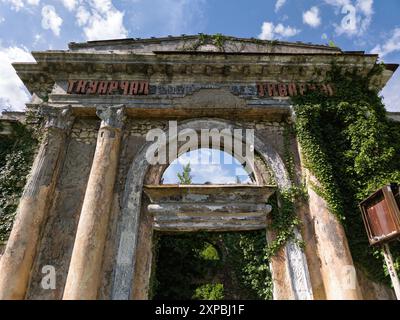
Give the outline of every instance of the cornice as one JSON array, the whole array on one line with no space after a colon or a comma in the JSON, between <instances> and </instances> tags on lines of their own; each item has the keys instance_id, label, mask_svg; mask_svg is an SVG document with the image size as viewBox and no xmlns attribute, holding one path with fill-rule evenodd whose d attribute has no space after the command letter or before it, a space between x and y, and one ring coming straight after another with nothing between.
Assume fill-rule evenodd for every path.
<instances>
[{"instance_id":1,"label":"cornice","mask_svg":"<svg viewBox=\"0 0 400 320\"><path fill-rule=\"evenodd\" d=\"M314 81L322 80L327 71L331 68L332 63L365 74L375 65L378 56L355 53L313 54L219 54L178 52L158 53L153 55L86 53L62 51L32 52L37 63L14 63L13 65L22 80L31 93L35 92L42 98L50 92L55 81L80 78L85 79L108 79L125 77L130 80L134 76L140 79L147 79L151 78L157 81L163 81L178 77L180 81L189 81L194 76L203 77L206 82L208 78L215 77L222 81L240 80L249 81L262 80L270 76L278 76L282 79L286 76L291 80L308 78Z\"/></svg>"}]
</instances>

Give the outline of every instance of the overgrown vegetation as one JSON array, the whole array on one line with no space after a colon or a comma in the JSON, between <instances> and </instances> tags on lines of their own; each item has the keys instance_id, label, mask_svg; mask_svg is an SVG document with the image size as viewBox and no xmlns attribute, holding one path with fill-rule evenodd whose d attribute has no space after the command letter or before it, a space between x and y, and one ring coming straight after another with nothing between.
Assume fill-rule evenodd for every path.
<instances>
[{"instance_id":1,"label":"overgrown vegetation","mask_svg":"<svg viewBox=\"0 0 400 320\"><path fill-rule=\"evenodd\" d=\"M21 195L32 164L37 144L37 139L35 134L23 124L15 122L12 126L13 131L12 135L1 136L0 141L0 243L5 242L8 238L17 209L19 199Z\"/></svg>"},{"instance_id":2,"label":"overgrown vegetation","mask_svg":"<svg viewBox=\"0 0 400 320\"><path fill-rule=\"evenodd\" d=\"M303 243L299 243L295 235L295 231L300 225L300 220L296 213L296 203L302 202L307 200L307 194L305 188L305 186L297 184L295 180L295 166L294 157L291 148L291 141L295 136L295 132L293 126L290 124L286 124L283 131L283 137L284 151L283 158L291 186L285 189L280 188L274 196L270 198L269 202L272 206L272 210L270 214L271 220L271 224L267 227L274 235L274 240L268 244L267 251L267 258L269 259L277 253L289 240L296 242L303 247Z\"/></svg>"},{"instance_id":3,"label":"overgrown vegetation","mask_svg":"<svg viewBox=\"0 0 400 320\"><path fill-rule=\"evenodd\" d=\"M209 45L207 44L213 45L218 48L219 52L224 52L225 50L224 45L225 47L225 42L227 41L227 37L222 34L218 33L213 35L203 34L205 33L200 33L197 41L187 47L184 48L184 50L191 51L195 51L200 47L204 45Z\"/></svg>"},{"instance_id":4,"label":"overgrown vegetation","mask_svg":"<svg viewBox=\"0 0 400 320\"><path fill-rule=\"evenodd\" d=\"M171 235L156 234L158 256L153 289L155 299L190 299L211 300L234 299L272 299L272 282L268 264L265 231L253 231L251 232L199 233L169 234Z\"/></svg>"},{"instance_id":5,"label":"overgrown vegetation","mask_svg":"<svg viewBox=\"0 0 400 320\"><path fill-rule=\"evenodd\" d=\"M334 65L326 80L330 82L335 86L335 96L328 97L316 91L295 98L296 126L296 133L302 148L307 168L312 172L319 181L319 185L313 186L317 193L326 200L332 212L343 223L355 263L364 270L369 277L373 279L388 282L388 278L385 274L380 249L369 246L358 205L357 204L377 189L391 182L400 182L400 124L389 120L386 116L386 111L377 90L371 89L370 85L374 76L378 75L382 69L379 64L366 76L361 76L354 72L345 72ZM391 245L396 262L396 269L400 270L400 244L396 242Z\"/></svg>"}]
</instances>

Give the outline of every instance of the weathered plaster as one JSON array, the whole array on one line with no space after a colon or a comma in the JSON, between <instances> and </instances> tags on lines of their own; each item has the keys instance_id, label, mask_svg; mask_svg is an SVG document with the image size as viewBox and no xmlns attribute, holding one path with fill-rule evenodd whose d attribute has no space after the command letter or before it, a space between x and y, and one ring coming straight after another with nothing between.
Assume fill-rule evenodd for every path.
<instances>
[{"instance_id":1,"label":"weathered plaster","mask_svg":"<svg viewBox=\"0 0 400 320\"><path fill-rule=\"evenodd\" d=\"M119 232L120 236L113 288L111 297L114 299L129 299L131 295L131 285L135 268L135 253L137 246L137 237L138 233L143 181L148 164L145 158L146 150L149 144L146 144L136 158L129 172L127 182L124 193ZM304 255L299 246L294 244L288 244L284 250L288 256L289 260L293 258L292 265L288 265L286 272L289 272L287 281L290 281L292 289L292 295L282 292L275 291L275 298L287 298L312 299L312 291L307 266ZM280 157L273 148L262 142L256 135L255 140L255 149L264 159L270 166L275 175L275 179L281 188L288 188L290 184L284 165ZM179 130L186 128L197 130L203 128L232 129L236 127L229 122L209 119L200 119L195 121L189 121L180 125ZM293 270L293 264L297 267Z\"/></svg>"}]
</instances>

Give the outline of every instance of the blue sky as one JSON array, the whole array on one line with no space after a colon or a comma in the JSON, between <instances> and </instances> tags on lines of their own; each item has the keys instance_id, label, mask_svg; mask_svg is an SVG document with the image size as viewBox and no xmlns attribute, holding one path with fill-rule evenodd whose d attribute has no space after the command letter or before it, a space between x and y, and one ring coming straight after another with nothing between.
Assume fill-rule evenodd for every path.
<instances>
[{"instance_id":1,"label":"blue sky","mask_svg":"<svg viewBox=\"0 0 400 320\"><path fill-rule=\"evenodd\" d=\"M193 184L202 184L206 182L209 182L213 184L235 184L238 178L242 184L252 184L251 179L240 162L227 153L223 151L212 149L201 148L193 151L190 151L182 155L172 162L163 175L163 184L175 184L180 183L176 172L183 172L183 166L190 162L192 181Z\"/></svg>"},{"instance_id":2,"label":"blue sky","mask_svg":"<svg viewBox=\"0 0 400 320\"><path fill-rule=\"evenodd\" d=\"M35 50L66 49L68 42L79 42L88 40L133 37L142 37L205 33L210 34L221 33L234 36L309 42L323 44L331 40L338 46L345 50L363 50L380 54L385 62L400 63L400 0L232 0L228 1L214 0L0 0L0 104L3 108L7 105L14 109L22 109L29 96L10 65L14 61L33 61L29 52ZM387 108L392 111L400 111L400 70L390 82L383 92Z\"/></svg>"}]
</instances>

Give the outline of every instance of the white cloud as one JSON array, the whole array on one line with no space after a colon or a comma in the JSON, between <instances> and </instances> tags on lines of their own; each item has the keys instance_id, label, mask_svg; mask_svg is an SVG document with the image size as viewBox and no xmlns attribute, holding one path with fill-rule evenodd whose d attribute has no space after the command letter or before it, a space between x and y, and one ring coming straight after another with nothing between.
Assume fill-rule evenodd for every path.
<instances>
[{"instance_id":1,"label":"white cloud","mask_svg":"<svg viewBox=\"0 0 400 320\"><path fill-rule=\"evenodd\" d=\"M290 37L294 36L300 32L301 31L297 29L292 27L286 26L286 27L281 24L278 24L275 28L274 32L277 34L282 36L283 37Z\"/></svg>"},{"instance_id":2,"label":"white cloud","mask_svg":"<svg viewBox=\"0 0 400 320\"><path fill-rule=\"evenodd\" d=\"M293 37L293 36L297 35L300 31L301 30L288 26L284 26L283 24L279 23L279 24L275 26L272 22L264 22L261 29L261 33L258 36L259 39L264 40L270 40L275 39L279 36L283 38Z\"/></svg>"},{"instance_id":3,"label":"white cloud","mask_svg":"<svg viewBox=\"0 0 400 320\"><path fill-rule=\"evenodd\" d=\"M350 0L324 0L326 3L335 7L335 12L337 15L341 14L343 16L340 24L334 24L335 28L336 34L340 35L344 34L350 37L353 36L360 36L364 34L368 29L371 23L374 12L373 8L374 0L358 0L354 3Z\"/></svg>"},{"instance_id":4,"label":"white cloud","mask_svg":"<svg viewBox=\"0 0 400 320\"><path fill-rule=\"evenodd\" d=\"M129 26L129 32L133 34L139 31L142 36L164 36L170 34L178 35L184 33L188 34L201 32L204 20L203 9L206 0L154 0L150 1L140 0L129 0L130 5L125 7L123 11L117 9L113 4L113 0L75 0L74 7L71 11L75 13L76 24L82 28L84 35L87 40L124 38L128 36L128 29L125 25ZM60 0L64 2L73 0Z\"/></svg>"},{"instance_id":5,"label":"white cloud","mask_svg":"<svg viewBox=\"0 0 400 320\"><path fill-rule=\"evenodd\" d=\"M278 12L282 6L284 6L286 2L286 0L277 0L275 6L275 12Z\"/></svg>"},{"instance_id":6,"label":"white cloud","mask_svg":"<svg viewBox=\"0 0 400 320\"><path fill-rule=\"evenodd\" d=\"M383 95L386 108L389 111L396 112L400 112L400 89L399 91L400 85L400 73L396 72L381 93Z\"/></svg>"},{"instance_id":7,"label":"white cloud","mask_svg":"<svg viewBox=\"0 0 400 320\"><path fill-rule=\"evenodd\" d=\"M378 54L381 58L391 53L396 51L400 51L400 28L395 28L392 32L392 36L382 45L377 45L373 50L372 48L372 53Z\"/></svg>"},{"instance_id":8,"label":"white cloud","mask_svg":"<svg viewBox=\"0 0 400 320\"><path fill-rule=\"evenodd\" d=\"M76 7L78 2L78 0L61 0L63 4L69 11L73 11Z\"/></svg>"},{"instance_id":9,"label":"white cloud","mask_svg":"<svg viewBox=\"0 0 400 320\"><path fill-rule=\"evenodd\" d=\"M133 35L140 33L142 37L187 34L195 34L204 31L205 21L208 19L204 12L205 5L207 4L206 0L155 0L149 1L143 0L137 5L131 6L131 9L127 9L126 19L129 26L130 33Z\"/></svg>"},{"instance_id":10,"label":"white cloud","mask_svg":"<svg viewBox=\"0 0 400 320\"><path fill-rule=\"evenodd\" d=\"M87 11L85 7L81 6L77 8L78 9L76 13L77 24L80 26L81 26L85 25L88 21L90 17L90 13Z\"/></svg>"},{"instance_id":11,"label":"white cloud","mask_svg":"<svg viewBox=\"0 0 400 320\"><path fill-rule=\"evenodd\" d=\"M2 0L3 3L7 3L10 4L12 10L18 11L24 7L25 5L23 1L21 0Z\"/></svg>"},{"instance_id":12,"label":"white cloud","mask_svg":"<svg viewBox=\"0 0 400 320\"><path fill-rule=\"evenodd\" d=\"M57 36L59 36L60 32L60 28L62 24L63 20L62 19L56 12L54 6L47 5L42 8L41 14L42 12L42 21L41 23L43 28L47 30L50 29Z\"/></svg>"},{"instance_id":13,"label":"white cloud","mask_svg":"<svg viewBox=\"0 0 400 320\"><path fill-rule=\"evenodd\" d=\"M45 38L43 34L38 33L34 35L34 41L33 41L32 46L34 49L37 45L41 44L46 43Z\"/></svg>"},{"instance_id":14,"label":"white cloud","mask_svg":"<svg viewBox=\"0 0 400 320\"><path fill-rule=\"evenodd\" d=\"M362 34L366 32L368 28L372 21L372 17L374 13L373 8L373 0L358 0L356 4L356 8L360 11L361 11L364 16L363 18L361 15L358 18L358 23L360 27L360 34Z\"/></svg>"},{"instance_id":15,"label":"white cloud","mask_svg":"<svg viewBox=\"0 0 400 320\"><path fill-rule=\"evenodd\" d=\"M261 29L261 32L258 37L263 40L269 40L273 39L274 35L274 27L273 23L269 22L264 22Z\"/></svg>"},{"instance_id":16,"label":"white cloud","mask_svg":"<svg viewBox=\"0 0 400 320\"><path fill-rule=\"evenodd\" d=\"M12 10L18 11L23 8L25 7L25 5L37 6L40 2L40 0L1 0L1 2L5 3L10 5Z\"/></svg>"},{"instance_id":17,"label":"white cloud","mask_svg":"<svg viewBox=\"0 0 400 320\"><path fill-rule=\"evenodd\" d=\"M319 10L318 7L314 6L315 7L309 8L311 9L303 13L303 22L308 25L314 28L318 27L321 23L321 19L319 14Z\"/></svg>"},{"instance_id":18,"label":"white cloud","mask_svg":"<svg viewBox=\"0 0 400 320\"><path fill-rule=\"evenodd\" d=\"M92 0L87 3L79 6L76 12L76 20L78 25L82 27L87 40L112 39L127 37L128 33L123 23L124 12L117 10L113 5L111 0Z\"/></svg>"},{"instance_id":19,"label":"white cloud","mask_svg":"<svg viewBox=\"0 0 400 320\"><path fill-rule=\"evenodd\" d=\"M123 23L123 19L124 13L117 10L108 12L104 15L99 14L95 13L89 18L88 23L84 30L86 37L89 40L109 39L122 38L127 38L127 31L124 27Z\"/></svg>"},{"instance_id":20,"label":"white cloud","mask_svg":"<svg viewBox=\"0 0 400 320\"><path fill-rule=\"evenodd\" d=\"M32 56L25 48L13 47L8 47L6 48L0 47L0 75L1 73L0 82L0 109L4 109L6 107L11 106L13 110L23 110L25 107L25 103L29 101L30 97L22 82L17 75L11 63L16 62L35 62Z\"/></svg>"},{"instance_id":21,"label":"white cloud","mask_svg":"<svg viewBox=\"0 0 400 320\"><path fill-rule=\"evenodd\" d=\"M352 2L349 0L324 0L325 2L326 3L332 5L332 6L341 7L345 5L349 4Z\"/></svg>"},{"instance_id":22,"label":"white cloud","mask_svg":"<svg viewBox=\"0 0 400 320\"><path fill-rule=\"evenodd\" d=\"M355 5L365 14L363 15L369 16L373 15L373 0L357 0L357 4Z\"/></svg>"}]
</instances>

